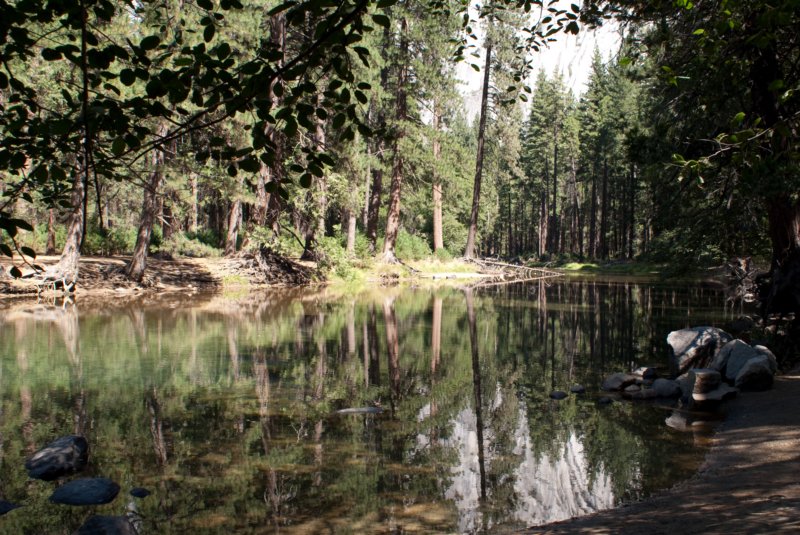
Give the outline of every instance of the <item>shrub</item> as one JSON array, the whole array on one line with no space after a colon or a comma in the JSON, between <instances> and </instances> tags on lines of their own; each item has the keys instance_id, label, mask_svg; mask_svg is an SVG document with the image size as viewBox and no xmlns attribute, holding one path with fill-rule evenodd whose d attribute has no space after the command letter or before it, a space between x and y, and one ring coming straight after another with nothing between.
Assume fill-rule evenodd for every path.
<instances>
[{"instance_id":1,"label":"shrub","mask_svg":"<svg viewBox=\"0 0 800 535\"><path fill-rule=\"evenodd\" d=\"M181 256L198 258L219 257L221 253L220 249L211 246L191 233L175 233L168 240L161 245L160 251L166 252L174 256Z\"/></svg>"},{"instance_id":2,"label":"shrub","mask_svg":"<svg viewBox=\"0 0 800 535\"><path fill-rule=\"evenodd\" d=\"M406 260L418 260L430 256L432 252L426 240L418 236L413 235L400 228L395 246L395 250L397 257Z\"/></svg>"}]
</instances>

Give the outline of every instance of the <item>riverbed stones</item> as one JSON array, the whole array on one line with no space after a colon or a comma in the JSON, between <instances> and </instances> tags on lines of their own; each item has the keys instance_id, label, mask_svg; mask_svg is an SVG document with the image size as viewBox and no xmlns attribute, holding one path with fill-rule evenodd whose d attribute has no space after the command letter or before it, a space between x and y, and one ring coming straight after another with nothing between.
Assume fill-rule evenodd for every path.
<instances>
[{"instance_id":1,"label":"riverbed stones","mask_svg":"<svg viewBox=\"0 0 800 535\"><path fill-rule=\"evenodd\" d=\"M114 500L120 489L119 485L107 478L84 478L71 481L57 488L50 497L51 502L59 504L79 506L107 504Z\"/></svg>"},{"instance_id":2,"label":"riverbed stones","mask_svg":"<svg viewBox=\"0 0 800 535\"><path fill-rule=\"evenodd\" d=\"M582 385L574 385L570 387L570 392L576 394L583 394L586 392L586 388Z\"/></svg>"},{"instance_id":3,"label":"riverbed stones","mask_svg":"<svg viewBox=\"0 0 800 535\"><path fill-rule=\"evenodd\" d=\"M29 477L49 481L54 480L81 470L85 467L88 461L88 455L89 449L87 440L83 436L71 435L58 438L38 451L25 462L25 467L28 472Z\"/></svg>"},{"instance_id":4,"label":"riverbed stones","mask_svg":"<svg viewBox=\"0 0 800 535\"><path fill-rule=\"evenodd\" d=\"M705 368L711 363L716 355L726 343L732 339L731 335L719 328L707 326L701 326L672 331L667 337L667 343L671 347L677 374L682 374L693 368Z\"/></svg>"},{"instance_id":5,"label":"riverbed stones","mask_svg":"<svg viewBox=\"0 0 800 535\"><path fill-rule=\"evenodd\" d=\"M139 535L126 516L115 516L93 515L77 530L76 535Z\"/></svg>"},{"instance_id":6,"label":"riverbed stones","mask_svg":"<svg viewBox=\"0 0 800 535\"><path fill-rule=\"evenodd\" d=\"M556 391L552 391L549 396L552 399L557 400L561 400L565 399L569 396L566 392L557 390Z\"/></svg>"},{"instance_id":7,"label":"riverbed stones","mask_svg":"<svg viewBox=\"0 0 800 535\"><path fill-rule=\"evenodd\" d=\"M637 378L633 375L622 373L615 373L606 378L603 382L601 388L606 391L619 391L630 385L634 384Z\"/></svg>"}]
</instances>

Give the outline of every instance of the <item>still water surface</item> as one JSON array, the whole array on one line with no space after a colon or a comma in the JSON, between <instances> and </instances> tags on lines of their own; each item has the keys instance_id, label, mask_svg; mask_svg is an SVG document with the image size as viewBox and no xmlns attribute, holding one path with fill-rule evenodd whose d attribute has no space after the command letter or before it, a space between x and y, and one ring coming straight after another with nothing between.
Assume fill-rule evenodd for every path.
<instances>
[{"instance_id":1,"label":"still water surface","mask_svg":"<svg viewBox=\"0 0 800 535\"><path fill-rule=\"evenodd\" d=\"M446 533L500 532L580 515L643 497L691 475L703 455L701 440L663 425L670 410L651 404L596 404L603 376L640 365L667 366L665 338L669 331L690 325L723 323L731 318L721 290L695 285L567 279L465 290L380 288L354 297L302 291L235 296L175 296L123 304L106 298L56 306L13 303L0 310L0 498L27 505L0 518L1 533L72 533L89 514L124 514L130 487L145 486L153 494L137 503L147 533ZM114 478L124 490L114 503L89 510L47 503L54 484L29 480L23 468L25 458L56 436L83 433L91 444L89 474ZM587 394L551 401L549 392L578 384L586 385ZM369 411L340 414L341 409L370 407Z\"/></svg>"}]
</instances>

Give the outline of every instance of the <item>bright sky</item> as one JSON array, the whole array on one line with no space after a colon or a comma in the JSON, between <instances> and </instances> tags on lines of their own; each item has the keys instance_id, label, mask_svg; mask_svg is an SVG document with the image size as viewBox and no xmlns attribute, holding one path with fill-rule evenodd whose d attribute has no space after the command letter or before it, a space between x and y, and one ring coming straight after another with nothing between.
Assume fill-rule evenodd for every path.
<instances>
[{"instance_id":1,"label":"bright sky","mask_svg":"<svg viewBox=\"0 0 800 535\"><path fill-rule=\"evenodd\" d=\"M608 24L594 31L582 29L577 36L564 33L556 34L557 41L541 51L533 57L534 69L527 83L532 86L540 69L544 69L549 77L557 68L564 77L566 83L577 97L583 93L590 73L593 52L596 45L605 60L617 53L621 41L616 24ZM476 72L465 61L457 66L457 74L463 83L462 90L466 101L471 103L481 91L482 73ZM481 48L481 59L477 62L482 65L484 52Z\"/></svg>"}]
</instances>

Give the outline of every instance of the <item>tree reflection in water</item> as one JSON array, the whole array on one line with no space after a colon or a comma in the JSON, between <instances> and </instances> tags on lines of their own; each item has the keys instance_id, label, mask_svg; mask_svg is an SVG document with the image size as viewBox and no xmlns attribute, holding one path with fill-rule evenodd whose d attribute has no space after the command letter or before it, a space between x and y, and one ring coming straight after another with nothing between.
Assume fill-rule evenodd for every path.
<instances>
[{"instance_id":1,"label":"tree reflection in water","mask_svg":"<svg viewBox=\"0 0 800 535\"><path fill-rule=\"evenodd\" d=\"M0 312L3 463L0 467L4 498L29 505L3 518L10 531L45 533L75 530L85 518L82 512L49 506L47 489L29 483L21 465L32 450L52 438L77 431L85 433L92 446L91 471L130 486L149 486L155 496L142 501L140 511L148 532L259 532L265 528L314 532L348 529L367 533L391 530L476 532L531 525L582 514L650 493L689 475L700 458L691 439L662 425L666 414L653 406L621 404L597 408L593 397L604 374L642 364L666 366L664 339L668 331L693 324L721 324L727 319L723 293L713 288L593 280L544 282L469 290L382 289L344 300L324 292L265 293L235 300L219 296L183 301L177 298L118 308L90 301L65 308L21 305ZM590 393L555 403L547 396L552 389L567 389L576 382L586 385ZM124 514L123 500L101 508L101 514ZM383 408L339 416L337 408Z\"/></svg>"}]
</instances>

